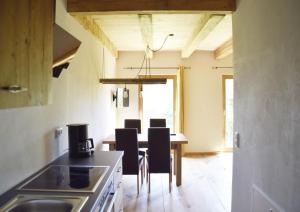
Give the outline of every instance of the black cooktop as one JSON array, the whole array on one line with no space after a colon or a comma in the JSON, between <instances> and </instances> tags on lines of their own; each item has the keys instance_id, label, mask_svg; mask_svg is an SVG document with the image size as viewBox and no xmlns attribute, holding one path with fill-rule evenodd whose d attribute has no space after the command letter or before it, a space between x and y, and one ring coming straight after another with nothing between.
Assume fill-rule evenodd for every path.
<instances>
[{"instance_id":1,"label":"black cooktop","mask_svg":"<svg viewBox=\"0 0 300 212\"><path fill-rule=\"evenodd\" d=\"M19 188L19 190L43 191L76 192L94 192L101 181L105 175L109 167L107 166L78 166L56 165L51 165L39 174L28 181Z\"/></svg>"}]
</instances>

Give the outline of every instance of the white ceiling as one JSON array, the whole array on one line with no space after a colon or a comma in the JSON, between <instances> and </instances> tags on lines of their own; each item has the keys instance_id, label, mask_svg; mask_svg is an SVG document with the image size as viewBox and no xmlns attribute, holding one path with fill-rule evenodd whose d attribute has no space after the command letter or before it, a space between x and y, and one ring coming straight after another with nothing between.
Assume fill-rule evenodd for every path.
<instances>
[{"instance_id":1,"label":"white ceiling","mask_svg":"<svg viewBox=\"0 0 300 212\"><path fill-rule=\"evenodd\" d=\"M152 49L156 49L159 48L168 34L172 33L175 35L168 39L162 50L182 50L186 45L189 40L191 40L195 30L199 24L203 17L203 14L152 14L152 22L153 44ZM145 50L138 14L122 14L118 15L97 15L92 17L108 37L119 51L126 51ZM232 24L231 15L226 15L220 23L209 33L207 37L200 42L197 49L202 50L214 50L232 37Z\"/></svg>"}]
</instances>

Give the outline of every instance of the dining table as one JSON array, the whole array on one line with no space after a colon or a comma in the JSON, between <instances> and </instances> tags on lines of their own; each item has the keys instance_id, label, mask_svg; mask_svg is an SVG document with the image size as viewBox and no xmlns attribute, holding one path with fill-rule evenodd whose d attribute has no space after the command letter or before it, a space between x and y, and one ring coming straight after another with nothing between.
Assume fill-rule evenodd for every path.
<instances>
[{"instance_id":1,"label":"dining table","mask_svg":"<svg viewBox=\"0 0 300 212\"><path fill-rule=\"evenodd\" d=\"M177 133L175 134L170 134L170 141L171 149L174 150L174 173L176 176L176 185L179 186L182 184L182 145L187 144L188 144L188 140L183 133ZM108 144L109 146L109 150L111 151L115 150L115 143L116 143L114 133L103 140L102 144ZM147 134L138 134L138 144L139 148L147 148L148 146L148 138Z\"/></svg>"}]
</instances>

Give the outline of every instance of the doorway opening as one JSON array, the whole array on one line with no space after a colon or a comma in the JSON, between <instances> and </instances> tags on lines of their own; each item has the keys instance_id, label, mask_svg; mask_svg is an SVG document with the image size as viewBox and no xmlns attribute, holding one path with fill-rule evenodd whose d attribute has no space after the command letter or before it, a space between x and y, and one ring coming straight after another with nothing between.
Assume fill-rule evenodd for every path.
<instances>
[{"instance_id":1,"label":"doorway opening","mask_svg":"<svg viewBox=\"0 0 300 212\"><path fill-rule=\"evenodd\" d=\"M176 75L156 75L155 78L167 78L167 83L163 85L161 84L148 85L146 84L139 86L139 107L140 115L142 122L142 129L149 129L149 123L151 118L162 118L166 119L166 127L170 128L170 132L175 132L175 119L176 85Z\"/></svg>"},{"instance_id":2,"label":"doorway opening","mask_svg":"<svg viewBox=\"0 0 300 212\"><path fill-rule=\"evenodd\" d=\"M234 88L234 80L232 75L223 75L222 81L223 87L223 100L224 120L224 149L227 150L232 150L233 146L233 112L234 94L233 96Z\"/></svg>"}]
</instances>

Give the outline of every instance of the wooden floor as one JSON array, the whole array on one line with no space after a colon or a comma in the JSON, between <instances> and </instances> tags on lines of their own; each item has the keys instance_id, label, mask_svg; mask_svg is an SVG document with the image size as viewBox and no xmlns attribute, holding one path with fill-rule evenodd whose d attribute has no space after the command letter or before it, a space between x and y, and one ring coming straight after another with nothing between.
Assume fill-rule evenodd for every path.
<instances>
[{"instance_id":1,"label":"wooden floor","mask_svg":"<svg viewBox=\"0 0 300 212\"><path fill-rule=\"evenodd\" d=\"M182 164L183 169L182 172L183 182L181 187L176 187L175 182L175 177L173 174L173 185L171 194L168 190L168 174L151 174L151 193L148 195L146 180L141 188L140 194L137 197L136 184L136 176L124 176L124 194L123 203L125 212L140 212L147 211L160 212L164 211L181 212L185 211L194 212L227 212L231 211L231 192L232 170L232 153L223 153L213 156L184 157Z\"/></svg>"}]
</instances>

